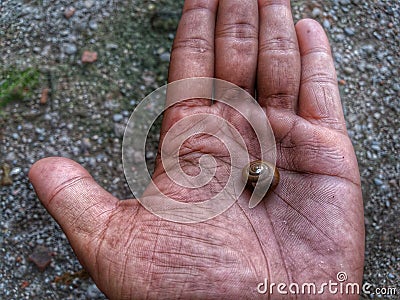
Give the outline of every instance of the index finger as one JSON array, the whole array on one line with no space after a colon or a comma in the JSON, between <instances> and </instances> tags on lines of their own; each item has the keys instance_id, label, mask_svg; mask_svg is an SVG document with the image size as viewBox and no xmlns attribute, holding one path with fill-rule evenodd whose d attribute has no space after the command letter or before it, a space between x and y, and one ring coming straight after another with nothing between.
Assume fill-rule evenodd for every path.
<instances>
[{"instance_id":1,"label":"index finger","mask_svg":"<svg viewBox=\"0 0 400 300\"><path fill-rule=\"evenodd\" d=\"M217 8L218 8L218 0L189 0L184 3L181 19L178 26L176 36L172 48L169 73L167 78L169 83L179 80L195 77L214 77L214 37ZM207 98L194 98L177 103L169 107L164 113L161 131L160 144L165 134L174 123L191 113L193 114L197 109L201 109L211 104L211 100ZM195 86L189 88L187 92L191 94L192 88L209 90L210 96L212 92L212 86ZM171 104L174 99L169 100L167 96L166 105Z\"/></svg>"},{"instance_id":2,"label":"index finger","mask_svg":"<svg viewBox=\"0 0 400 300\"><path fill-rule=\"evenodd\" d=\"M198 0L196 1L185 1L181 19L179 23L172 49L168 82L192 77L214 77L214 36L216 15L218 4L218 0Z\"/></svg>"}]
</instances>

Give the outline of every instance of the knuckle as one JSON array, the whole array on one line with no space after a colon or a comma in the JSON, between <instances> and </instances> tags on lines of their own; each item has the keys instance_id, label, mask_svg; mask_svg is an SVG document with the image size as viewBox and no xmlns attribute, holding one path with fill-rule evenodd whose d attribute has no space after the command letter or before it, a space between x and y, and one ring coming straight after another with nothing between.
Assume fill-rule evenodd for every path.
<instances>
[{"instance_id":1,"label":"knuckle","mask_svg":"<svg viewBox=\"0 0 400 300\"><path fill-rule=\"evenodd\" d=\"M290 38L283 36L279 36L269 39L265 40L260 43L260 52L282 51L298 51L298 45L296 41L291 38Z\"/></svg>"},{"instance_id":2,"label":"knuckle","mask_svg":"<svg viewBox=\"0 0 400 300\"><path fill-rule=\"evenodd\" d=\"M332 86L336 86L337 84L336 78L332 77L330 74L326 74L318 73L316 74L310 74L306 76L303 76L302 81L301 79L301 84L304 85L309 83L314 85L323 86L329 85Z\"/></svg>"},{"instance_id":3,"label":"knuckle","mask_svg":"<svg viewBox=\"0 0 400 300\"><path fill-rule=\"evenodd\" d=\"M302 84L311 83L315 83L321 85L326 84L330 84L336 87L337 83L336 72L334 67L332 63L332 59L328 52L321 49L315 50L302 55L302 75L301 82Z\"/></svg>"},{"instance_id":4,"label":"knuckle","mask_svg":"<svg viewBox=\"0 0 400 300\"><path fill-rule=\"evenodd\" d=\"M216 33L217 38L225 38L230 39L241 40L245 41L248 40L257 40L258 38L257 29L253 24L246 22L242 22L240 23L226 24L219 30Z\"/></svg>"},{"instance_id":5,"label":"knuckle","mask_svg":"<svg viewBox=\"0 0 400 300\"><path fill-rule=\"evenodd\" d=\"M185 38L177 39L174 43L172 50L173 51L181 50L186 52L197 53L201 53L201 54L213 51L213 47L207 39L200 37L187 37L189 38Z\"/></svg>"},{"instance_id":6,"label":"knuckle","mask_svg":"<svg viewBox=\"0 0 400 300\"><path fill-rule=\"evenodd\" d=\"M289 3L288 4L289 0L259 0L260 6L261 7L263 8L271 6L282 6L287 7Z\"/></svg>"},{"instance_id":7,"label":"knuckle","mask_svg":"<svg viewBox=\"0 0 400 300\"><path fill-rule=\"evenodd\" d=\"M186 5L183 10L183 14L191 13L193 12L198 13L199 11L210 12L209 0L194 0L192 1L186 1Z\"/></svg>"},{"instance_id":8,"label":"knuckle","mask_svg":"<svg viewBox=\"0 0 400 300\"><path fill-rule=\"evenodd\" d=\"M303 71L301 82L302 85L310 83L314 85L323 86L329 85L333 86L337 86L337 81L336 77L331 74L333 73L321 72L323 71L317 72L314 71L306 72Z\"/></svg>"}]
</instances>

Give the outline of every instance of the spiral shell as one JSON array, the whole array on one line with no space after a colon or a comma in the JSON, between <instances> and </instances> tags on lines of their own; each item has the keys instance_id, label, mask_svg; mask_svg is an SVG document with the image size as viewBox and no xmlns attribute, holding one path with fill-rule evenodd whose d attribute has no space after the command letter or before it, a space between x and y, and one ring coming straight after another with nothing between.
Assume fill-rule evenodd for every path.
<instances>
[{"instance_id":1,"label":"spiral shell","mask_svg":"<svg viewBox=\"0 0 400 300\"><path fill-rule=\"evenodd\" d=\"M243 180L249 185L254 187L256 183L260 183L266 185L271 182L267 190L272 190L276 187L279 182L280 176L278 170L273 165L265 161L257 160L250 163L244 167L242 172ZM272 182L270 180L272 176Z\"/></svg>"}]
</instances>

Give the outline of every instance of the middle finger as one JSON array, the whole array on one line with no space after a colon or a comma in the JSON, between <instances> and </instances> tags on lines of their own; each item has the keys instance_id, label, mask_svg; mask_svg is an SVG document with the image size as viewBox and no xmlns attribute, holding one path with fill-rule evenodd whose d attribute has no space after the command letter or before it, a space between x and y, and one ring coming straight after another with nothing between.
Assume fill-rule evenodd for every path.
<instances>
[{"instance_id":1,"label":"middle finger","mask_svg":"<svg viewBox=\"0 0 400 300\"><path fill-rule=\"evenodd\" d=\"M301 66L299 49L295 30L291 12L290 0L259 0L260 18L260 38L257 87L259 102L261 106L294 112L296 111L300 79L300 72Z\"/></svg>"},{"instance_id":2,"label":"middle finger","mask_svg":"<svg viewBox=\"0 0 400 300\"><path fill-rule=\"evenodd\" d=\"M257 63L258 45L258 5L256 0L247 1L239 0L220 0L219 2L215 35L215 77L221 79L225 80L237 85L252 94L254 93Z\"/></svg>"}]
</instances>

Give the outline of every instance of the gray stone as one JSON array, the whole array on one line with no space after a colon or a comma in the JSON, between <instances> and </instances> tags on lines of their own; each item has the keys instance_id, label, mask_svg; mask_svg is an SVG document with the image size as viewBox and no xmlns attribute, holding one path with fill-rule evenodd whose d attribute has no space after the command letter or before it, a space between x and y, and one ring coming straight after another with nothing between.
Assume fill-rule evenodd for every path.
<instances>
[{"instance_id":1,"label":"gray stone","mask_svg":"<svg viewBox=\"0 0 400 300\"><path fill-rule=\"evenodd\" d=\"M35 10L30 6L27 5L23 7L21 11L21 16L32 14L31 13Z\"/></svg>"},{"instance_id":2,"label":"gray stone","mask_svg":"<svg viewBox=\"0 0 400 300\"><path fill-rule=\"evenodd\" d=\"M344 27L344 31L348 36L352 36L356 33L355 32L354 28L346 27L345 29Z\"/></svg>"},{"instance_id":3,"label":"gray stone","mask_svg":"<svg viewBox=\"0 0 400 300\"><path fill-rule=\"evenodd\" d=\"M121 114L114 114L113 117L113 121L115 122L119 122L123 120L123 115Z\"/></svg>"},{"instance_id":4,"label":"gray stone","mask_svg":"<svg viewBox=\"0 0 400 300\"><path fill-rule=\"evenodd\" d=\"M95 284L89 285L86 291L86 295L87 299L98 299L98 298L103 296L103 294L98 288Z\"/></svg>"},{"instance_id":5,"label":"gray stone","mask_svg":"<svg viewBox=\"0 0 400 300\"><path fill-rule=\"evenodd\" d=\"M97 30L98 29L98 25L96 21L95 20L91 20L90 22L89 20L89 28L93 30Z\"/></svg>"},{"instance_id":6,"label":"gray stone","mask_svg":"<svg viewBox=\"0 0 400 300\"><path fill-rule=\"evenodd\" d=\"M18 267L14 273L14 276L19 279L22 279L26 273L27 269L28 268L24 265L20 265L22 266Z\"/></svg>"},{"instance_id":7,"label":"gray stone","mask_svg":"<svg viewBox=\"0 0 400 300\"><path fill-rule=\"evenodd\" d=\"M329 29L331 26L330 21L326 19L323 21L323 27L327 29Z\"/></svg>"},{"instance_id":8,"label":"gray stone","mask_svg":"<svg viewBox=\"0 0 400 300\"><path fill-rule=\"evenodd\" d=\"M345 38L346 37L342 34L337 34L335 37L336 41L339 41L340 42L344 40Z\"/></svg>"},{"instance_id":9,"label":"gray stone","mask_svg":"<svg viewBox=\"0 0 400 300\"><path fill-rule=\"evenodd\" d=\"M373 144L372 146L371 144L371 149L375 150L376 152L380 152L381 150L380 146L379 145Z\"/></svg>"},{"instance_id":10,"label":"gray stone","mask_svg":"<svg viewBox=\"0 0 400 300\"><path fill-rule=\"evenodd\" d=\"M94 1L92 0L86 0L84 3L85 7L89 9L94 5Z\"/></svg>"},{"instance_id":11,"label":"gray stone","mask_svg":"<svg viewBox=\"0 0 400 300\"><path fill-rule=\"evenodd\" d=\"M366 44L368 45L361 46L363 47L361 48L365 53L370 54L374 53L375 52L375 48L374 45L370 44Z\"/></svg>"},{"instance_id":12,"label":"gray stone","mask_svg":"<svg viewBox=\"0 0 400 300\"><path fill-rule=\"evenodd\" d=\"M107 43L106 45L106 49L109 50L114 50L118 49L118 45L114 43Z\"/></svg>"},{"instance_id":13,"label":"gray stone","mask_svg":"<svg viewBox=\"0 0 400 300\"><path fill-rule=\"evenodd\" d=\"M322 11L317 7L315 7L312 12L312 16L315 18L320 16L322 13Z\"/></svg>"},{"instance_id":14,"label":"gray stone","mask_svg":"<svg viewBox=\"0 0 400 300\"><path fill-rule=\"evenodd\" d=\"M350 67L344 67L343 70L345 74L350 75L354 73L354 69Z\"/></svg>"},{"instance_id":15,"label":"gray stone","mask_svg":"<svg viewBox=\"0 0 400 300\"><path fill-rule=\"evenodd\" d=\"M19 167L15 167L10 171L9 175L11 176L18 175L20 172L21 174L22 169Z\"/></svg>"},{"instance_id":16,"label":"gray stone","mask_svg":"<svg viewBox=\"0 0 400 300\"><path fill-rule=\"evenodd\" d=\"M6 158L7 161L13 161L17 158L15 152L11 151L7 153Z\"/></svg>"},{"instance_id":17,"label":"gray stone","mask_svg":"<svg viewBox=\"0 0 400 300\"><path fill-rule=\"evenodd\" d=\"M76 53L77 51L77 46L75 44L71 43L64 43L62 46L62 51L67 54L70 55L72 55Z\"/></svg>"},{"instance_id":18,"label":"gray stone","mask_svg":"<svg viewBox=\"0 0 400 300\"><path fill-rule=\"evenodd\" d=\"M160 56L160 60L164 62L169 62L170 60L170 55L171 57L170 53L166 52L162 53Z\"/></svg>"}]
</instances>

